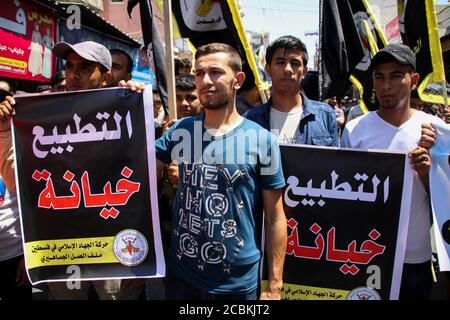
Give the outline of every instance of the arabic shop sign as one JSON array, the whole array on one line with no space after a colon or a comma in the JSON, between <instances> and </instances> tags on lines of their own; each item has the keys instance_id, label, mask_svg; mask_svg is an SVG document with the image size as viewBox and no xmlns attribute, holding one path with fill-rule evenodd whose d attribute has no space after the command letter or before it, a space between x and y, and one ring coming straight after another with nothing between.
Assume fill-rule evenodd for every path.
<instances>
[{"instance_id":1,"label":"arabic shop sign","mask_svg":"<svg viewBox=\"0 0 450 320\"><path fill-rule=\"evenodd\" d=\"M54 43L55 35L55 20L53 12L34 3L30 3L22 1L4 0L2 3L2 9L0 13L0 76L44 82L50 82L53 72L53 56L51 49Z\"/></svg>"}]
</instances>

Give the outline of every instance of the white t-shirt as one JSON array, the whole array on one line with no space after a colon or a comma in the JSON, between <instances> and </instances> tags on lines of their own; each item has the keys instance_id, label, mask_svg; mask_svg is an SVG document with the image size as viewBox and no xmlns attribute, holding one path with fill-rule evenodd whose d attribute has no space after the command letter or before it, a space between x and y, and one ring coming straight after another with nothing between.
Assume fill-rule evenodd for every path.
<instances>
[{"instance_id":1,"label":"white t-shirt","mask_svg":"<svg viewBox=\"0 0 450 320\"><path fill-rule=\"evenodd\" d=\"M345 114L343 110L339 107L338 106L334 106L336 117L337 120L341 120L343 124L343 122L345 121Z\"/></svg>"},{"instance_id":2,"label":"white t-shirt","mask_svg":"<svg viewBox=\"0 0 450 320\"><path fill-rule=\"evenodd\" d=\"M417 147L421 134L421 125L424 123L444 123L441 119L425 113L421 111L414 110L413 116L406 122L398 127L391 124L382 119L376 112L370 112L347 123L342 136L341 146L349 148L366 149L380 149L406 151L410 151ZM422 263L431 259L430 218L430 211L428 195L417 173L414 171L411 207L406 248L405 263Z\"/></svg>"},{"instance_id":3,"label":"white t-shirt","mask_svg":"<svg viewBox=\"0 0 450 320\"><path fill-rule=\"evenodd\" d=\"M364 113L361 108L360 105L354 105L350 110L347 117L347 122L348 122L362 115L364 115Z\"/></svg>"},{"instance_id":4,"label":"white t-shirt","mask_svg":"<svg viewBox=\"0 0 450 320\"><path fill-rule=\"evenodd\" d=\"M4 201L2 205L0 205L0 261L4 261L15 257L21 255L23 251L22 246L22 242L20 220L16 192L14 172L14 160L12 146L11 133L10 129L5 131L0 131L0 174L6 187L6 191Z\"/></svg>"},{"instance_id":5,"label":"white t-shirt","mask_svg":"<svg viewBox=\"0 0 450 320\"><path fill-rule=\"evenodd\" d=\"M7 191L6 192L4 201L0 208L0 261L4 261L18 256L23 253L20 220L19 216L17 198L15 193L11 194Z\"/></svg>"},{"instance_id":6,"label":"white t-shirt","mask_svg":"<svg viewBox=\"0 0 450 320\"><path fill-rule=\"evenodd\" d=\"M296 143L299 133L298 128L302 114L303 110L302 106L296 106L289 112L282 112L272 107L270 111L270 125L271 131L278 139L278 143Z\"/></svg>"}]
</instances>

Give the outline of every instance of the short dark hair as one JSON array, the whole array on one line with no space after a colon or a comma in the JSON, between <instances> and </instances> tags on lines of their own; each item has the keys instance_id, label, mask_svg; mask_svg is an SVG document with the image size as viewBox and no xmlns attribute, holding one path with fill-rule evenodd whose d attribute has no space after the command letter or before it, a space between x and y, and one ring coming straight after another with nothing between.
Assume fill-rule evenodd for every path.
<instances>
[{"instance_id":1,"label":"short dark hair","mask_svg":"<svg viewBox=\"0 0 450 320\"><path fill-rule=\"evenodd\" d=\"M217 53L226 53L229 57L229 62L228 64L232 70L236 73L242 71L242 61L240 56L236 49L229 45L222 43L211 43L202 46L198 48L195 54L195 58L196 60L202 56Z\"/></svg>"},{"instance_id":2,"label":"short dark hair","mask_svg":"<svg viewBox=\"0 0 450 320\"><path fill-rule=\"evenodd\" d=\"M96 64L100 67L99 68L102 75L103 74L109 71L111 70L109 70L104 66L99 63Z\"/></svg>"},{"instance_id":3,"label":"short dark hair","mask_svg":"<svg viewBox=\"0 0 450 320\"><path fill-rule=\"evenodd\" d=\"M192 66L192 62L187 58L181 58L183 59L177 58L179 59L175 59L175 67L179 69L180 68L191 68Z\"/></svg>"},{"instance_id":4,"label":"short dark hair","mask_svg":"<svg viewBox=\"0 0 450 320\"><path fill-rule=\"evenodd\" d=\"M65 79L66 75L65 70L61 70L57 72L53 75L51 82L52 87L53 86L59 83Z\"/></svg>"},{"instance_id":5,"label":"short dark hair","mask_svg":"<svg viewBox=\"0 0 450 320\"><path fill-rule=\"evenodd\" d=\"M266 63L270 65L274 54L277 49L283 49L286 51L299 51L303 53L303 63L305 67L308 63L308 55L306 46L299 38L289 35L283 36L273 41L268 47L266 51Z\"/></svg>"},{"instance_id":6,"label":"short dark hair","mask_svg":"<svg viewBox=\"0 0 450 320\"><path fill-rule=\"evenodd\" d=\"M127 72L130 73L132 72L133 65L133 61L129 54L126 52L120 49L110 49L111 56L114 54L120 54L125 56L127 60Z\"/></svg>"},{"instance_id":7,"label":"short dark hair","mask_svg":"<svg viewBox=\"0 0 450 320\"><path fill-rule=\"evenodd\" d=\"M176 89L177 89L185 91L191 91L196 89L195 80L195 79L194 75L190 74L182 74L175 77L175 83Z\"/></svg>"}]
</instances>

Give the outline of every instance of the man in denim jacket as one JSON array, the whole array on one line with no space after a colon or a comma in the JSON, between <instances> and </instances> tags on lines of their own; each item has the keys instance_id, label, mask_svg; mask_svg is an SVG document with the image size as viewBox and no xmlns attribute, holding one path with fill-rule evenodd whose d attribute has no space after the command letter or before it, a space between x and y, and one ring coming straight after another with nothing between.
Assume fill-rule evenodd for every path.
<instances>
[{"instance_id":1,"label":"man in denim jacket","mask_svg":"<svg viewBox=\"0 0 450 320\"><path fill-rule=\"evenodd\" d=\"M247 112L244 116L249 119L254 121L277 136L279 143L290 143L326 146L338 146L339 142L335 111L326 104L308 99L301 91L301 81L306 73L308 57L306 46L301 40L293 36L283 36L272 42L266 52L266 71L272 78L272 97L268 102Z\"/></svg>"}]
</instances>

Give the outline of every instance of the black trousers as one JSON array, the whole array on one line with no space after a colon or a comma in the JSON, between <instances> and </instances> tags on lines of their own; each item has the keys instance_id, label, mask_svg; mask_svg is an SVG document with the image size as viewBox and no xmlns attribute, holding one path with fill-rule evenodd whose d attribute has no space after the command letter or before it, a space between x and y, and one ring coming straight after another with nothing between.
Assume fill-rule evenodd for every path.
<instances>
[{"instance_id":1,"label":"black trousers","mask_svg":"<svg viewBox=\"0 0 450 320\"><path fill-rule=\"evenodd\" d=\"M430 300L433 282L431 267L431 260L426 262L417 264L404 264L400 292L399 300Z\"/></svg>"},{"instance_id":2,"label":"black trousers","mask_svg":"<svg viewBox=\"0 0 450 320\"><path fill-rule=\"evenodd\" d=\"M23 257L23 255L17 257L4 261L0 261L0 300L31 300L32 296L32 289L30 284L21 288L16 285L16 274L18 266Z\"/></svg>"}]
</instances>

